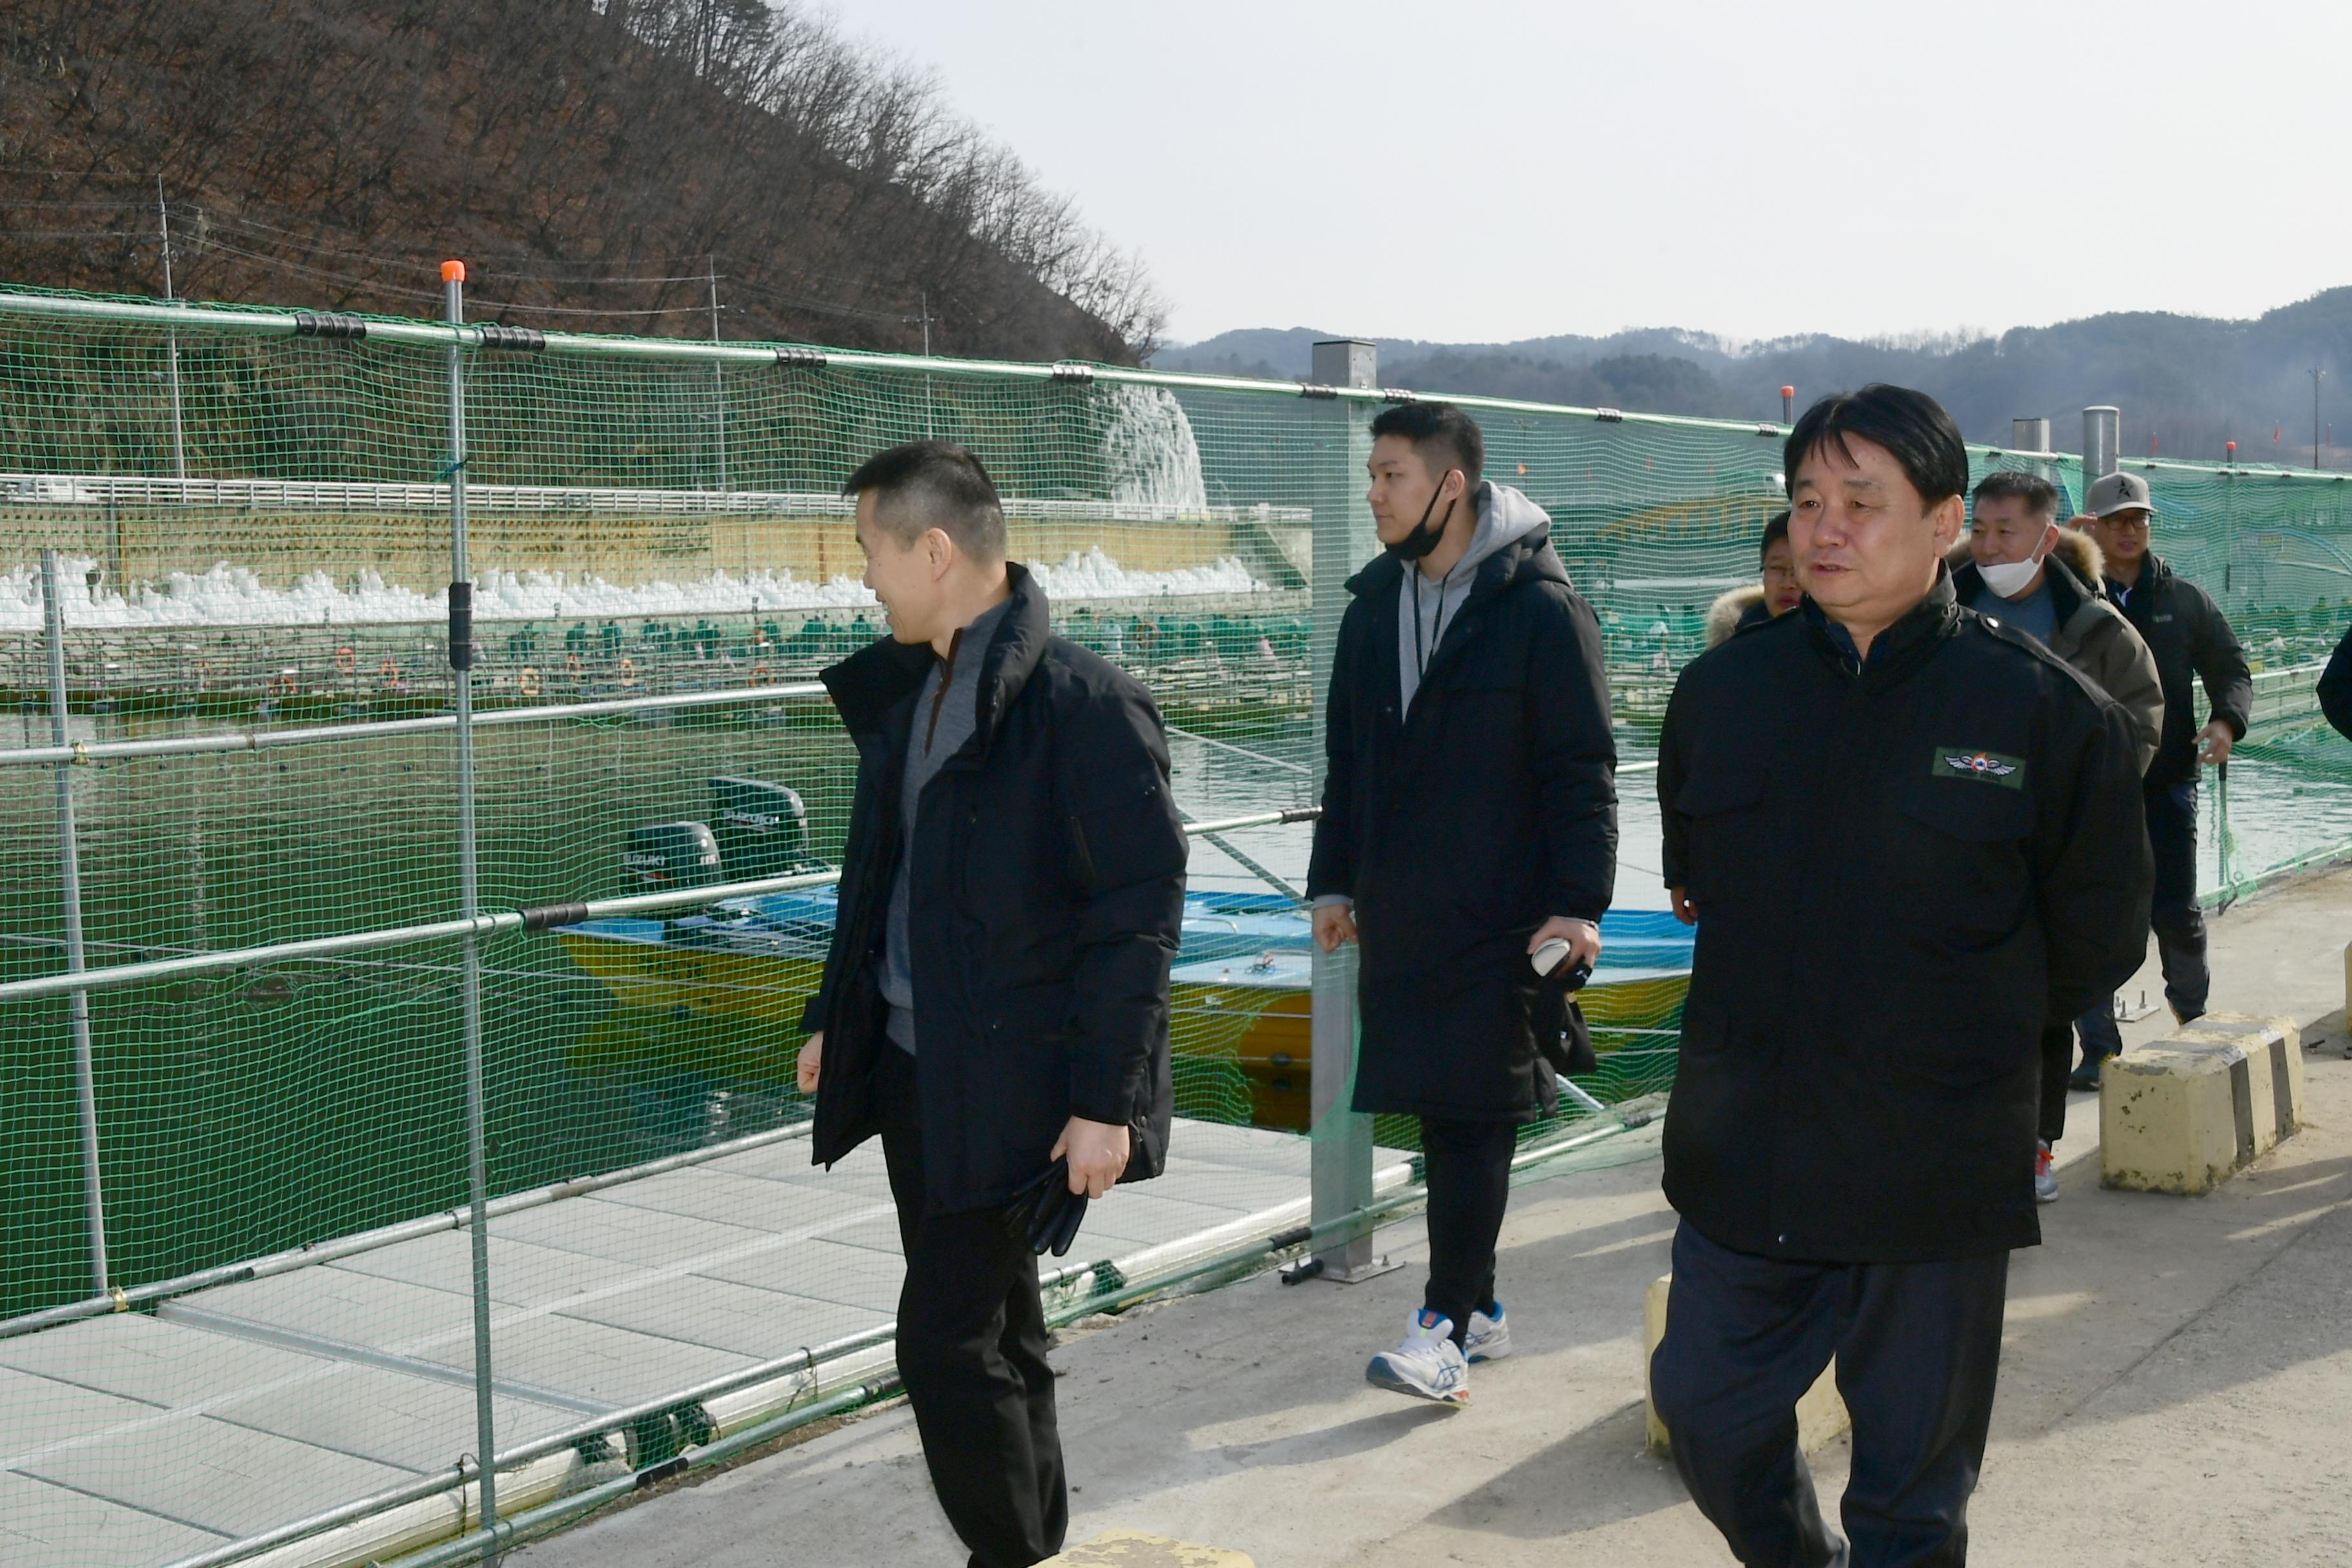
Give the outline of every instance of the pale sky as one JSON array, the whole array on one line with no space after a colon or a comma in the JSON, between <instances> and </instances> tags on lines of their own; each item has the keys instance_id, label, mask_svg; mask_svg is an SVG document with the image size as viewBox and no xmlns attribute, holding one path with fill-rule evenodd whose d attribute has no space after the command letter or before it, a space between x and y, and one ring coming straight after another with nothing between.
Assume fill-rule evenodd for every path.
<instances>
[{"instance_id":1,"label":"pale sky","mask_svg":"<svg viewBox=\"0 0 2352 1568\"><path fill-rule=\"evenodd\" d=\"M835 0L842 26L937 70L957 109L1014 147L1049 186L1075 195L1091 223L1144 253L1174 309L1171 337L1192 342L1231 328L1307 326L1363 335L1469 342L1675 324L1751 339L1813 330L1852 335L2038 324L2121 308L2245 317L2352 279L2352 197L2343 179L2352 5L2291 0L2240 5L1810 0L1507 4L1498 0Z\"/></svg>"}]
</instances>

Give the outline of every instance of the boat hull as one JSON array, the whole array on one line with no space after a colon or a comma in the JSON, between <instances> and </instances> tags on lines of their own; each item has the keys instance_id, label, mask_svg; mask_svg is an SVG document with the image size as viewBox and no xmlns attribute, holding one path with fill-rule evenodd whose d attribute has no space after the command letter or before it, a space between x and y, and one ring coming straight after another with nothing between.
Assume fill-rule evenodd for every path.
<instances>
[{"instance_id":1,"label":"boat hull","mask_svg":"<svg viewBox=\"0 0 2352 1568\"><path fill-rule=\"evenodd\" d=\"M1180 1098L1186 1113L1304 1131L1311 1120L1313 957L1309 918L1293 903L1265 895L1210 893L1188 896L1181 948L1171 980L1171 1020ZM628 1012L749 1023L796 1036L805 999L821 982L835 909L829 889L720 905L707 913L667 920L604 920L555 931L572 961ZM1605 920L1603 963L1579 999L1603 1058L1632 1048L1654 1056L1669 1048L1688 982L1688 933L1664 915L1633 910Z\"/></svg>"}]
</instances>

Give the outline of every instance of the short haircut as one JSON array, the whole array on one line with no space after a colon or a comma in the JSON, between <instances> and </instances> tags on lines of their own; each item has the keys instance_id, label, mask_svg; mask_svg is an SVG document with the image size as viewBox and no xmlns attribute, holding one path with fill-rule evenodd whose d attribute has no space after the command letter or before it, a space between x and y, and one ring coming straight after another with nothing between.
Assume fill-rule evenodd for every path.
<instances>
[{"instance_id":1,"label":"short haircut","mask_svg":"<svg viewBox=\"0 0 2352 1568\"><path fill-rule=\"evenodd\" d=\"M1968 493L1969 462L1965 443L1956 424L1938 402L1922 392L1885 384L1871 384L1853 393L1828 395L1811 406L1793 426L1783 449L1787 482L1793 487L1802 459L1823 448L1832 448L1851 461L1850 437L1875 443L1895 458L1927 508Z\"/></svg>"},{"instance_id":2,"label":"short haircut","mask_svg":"<svg viewBox=\"0 0 2352 1568\"><path fill-rule=\"evenodd\" d=\"M1484 477L1485 446L1481 428L1458 406L1445 402L1414 402L1391 405L1372 419L1370 428L1373 439L1393 435L1409 440L1433 473L1441 477L1447 468L1460 468L1467 483L1475 485Z\"/></svg>"},{"instance_id":3,"label":"short haircut","mask_svg":"<svg viewBox=\"0 0 2352 1568\"><path fill-rule=\"evenodd\" d=\"M875 517L902 545L909 547L929 530L936 527L948 535L962 552L985 563L1004 560L1007 543L1003 509L995 485L980 459L966 447L943 440L921 440L893 447L868 458L845 480L841 492L851 499L871 491L877 499Z\"/></svg>"},{"instance_id":4,"label":"short haircut","mask_svg":"<svg viewBox=\"0 0 2352 1568\"><path fill-rule=\"evenodd\" d=\"M1773 515L1767 522L1759 544L1759 563L1767 557L1775 543L1785 542L1788 539L1791 511L1784 508Z\"/></svg>"},{"instance_id":5,"label":"short haircut","mask_svg":"<svg viewBox=\"0 0 2352 1568\"><path fill-rule=\"evenodd\" d=\"M2032 473L2018 470L1998 470L1990 474L1978 484L1973 493L1975 501L1979 504L1988 500L2014 499L2022 502L2028 513L2049 522L2056 522L2060 500L2059 490L2051 481Z\"/></svg>"}]
</instances>

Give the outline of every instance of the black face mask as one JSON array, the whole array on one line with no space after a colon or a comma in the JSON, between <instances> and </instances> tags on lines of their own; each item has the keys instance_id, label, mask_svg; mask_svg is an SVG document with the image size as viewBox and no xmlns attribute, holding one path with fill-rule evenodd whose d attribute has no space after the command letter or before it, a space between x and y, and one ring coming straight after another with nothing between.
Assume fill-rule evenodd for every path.
<instances>
[{"instance_id":1,"label":"black face mask","mask_svg":"<svg viewBox=\"0 0 2352 1568\"><path fill-rule=\"evenodd\" d=\"M1417 561L1430 554L1441 542L1451 517L1454 502L1448 500L1446 513L1439 519L1433 529L1429 526L1431 514L1443 489L1444 479L1456 470L1449 469L1440 479L1414 531L1396 544L1388 547L1391 552L1406 562Z\"/></svg>"}]
</instances>

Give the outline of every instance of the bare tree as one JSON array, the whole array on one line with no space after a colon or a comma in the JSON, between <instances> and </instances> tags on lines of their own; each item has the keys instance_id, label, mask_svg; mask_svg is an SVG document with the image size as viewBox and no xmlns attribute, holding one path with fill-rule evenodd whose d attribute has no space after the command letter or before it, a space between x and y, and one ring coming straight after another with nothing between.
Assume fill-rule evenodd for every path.
<instances>
[{"instance_id":1,"label":"bare tree","mask_svg":"<svg viewBox=\"0 0 2352 1568\"><path fill-rule=\"evenodd\" d=\"M543 325L705 331L710 258L715 257L740 334L911 348L927 326L941 352L1018 357L1139 358L1155 344L1166 310L1140 259L1089 228L1067 198L1041 188L1015 156L953 111L935 79L898 61L862 55L814 12L753 0L0 0L0 195L23 220L0 232L0 275L28 282L148 293L159 280L151 193L163 176L183 238L174 273L191 293L408 312L430 307L437 259L461 254L477 264L482 303Z\"/></svg>"}]
</instances>

